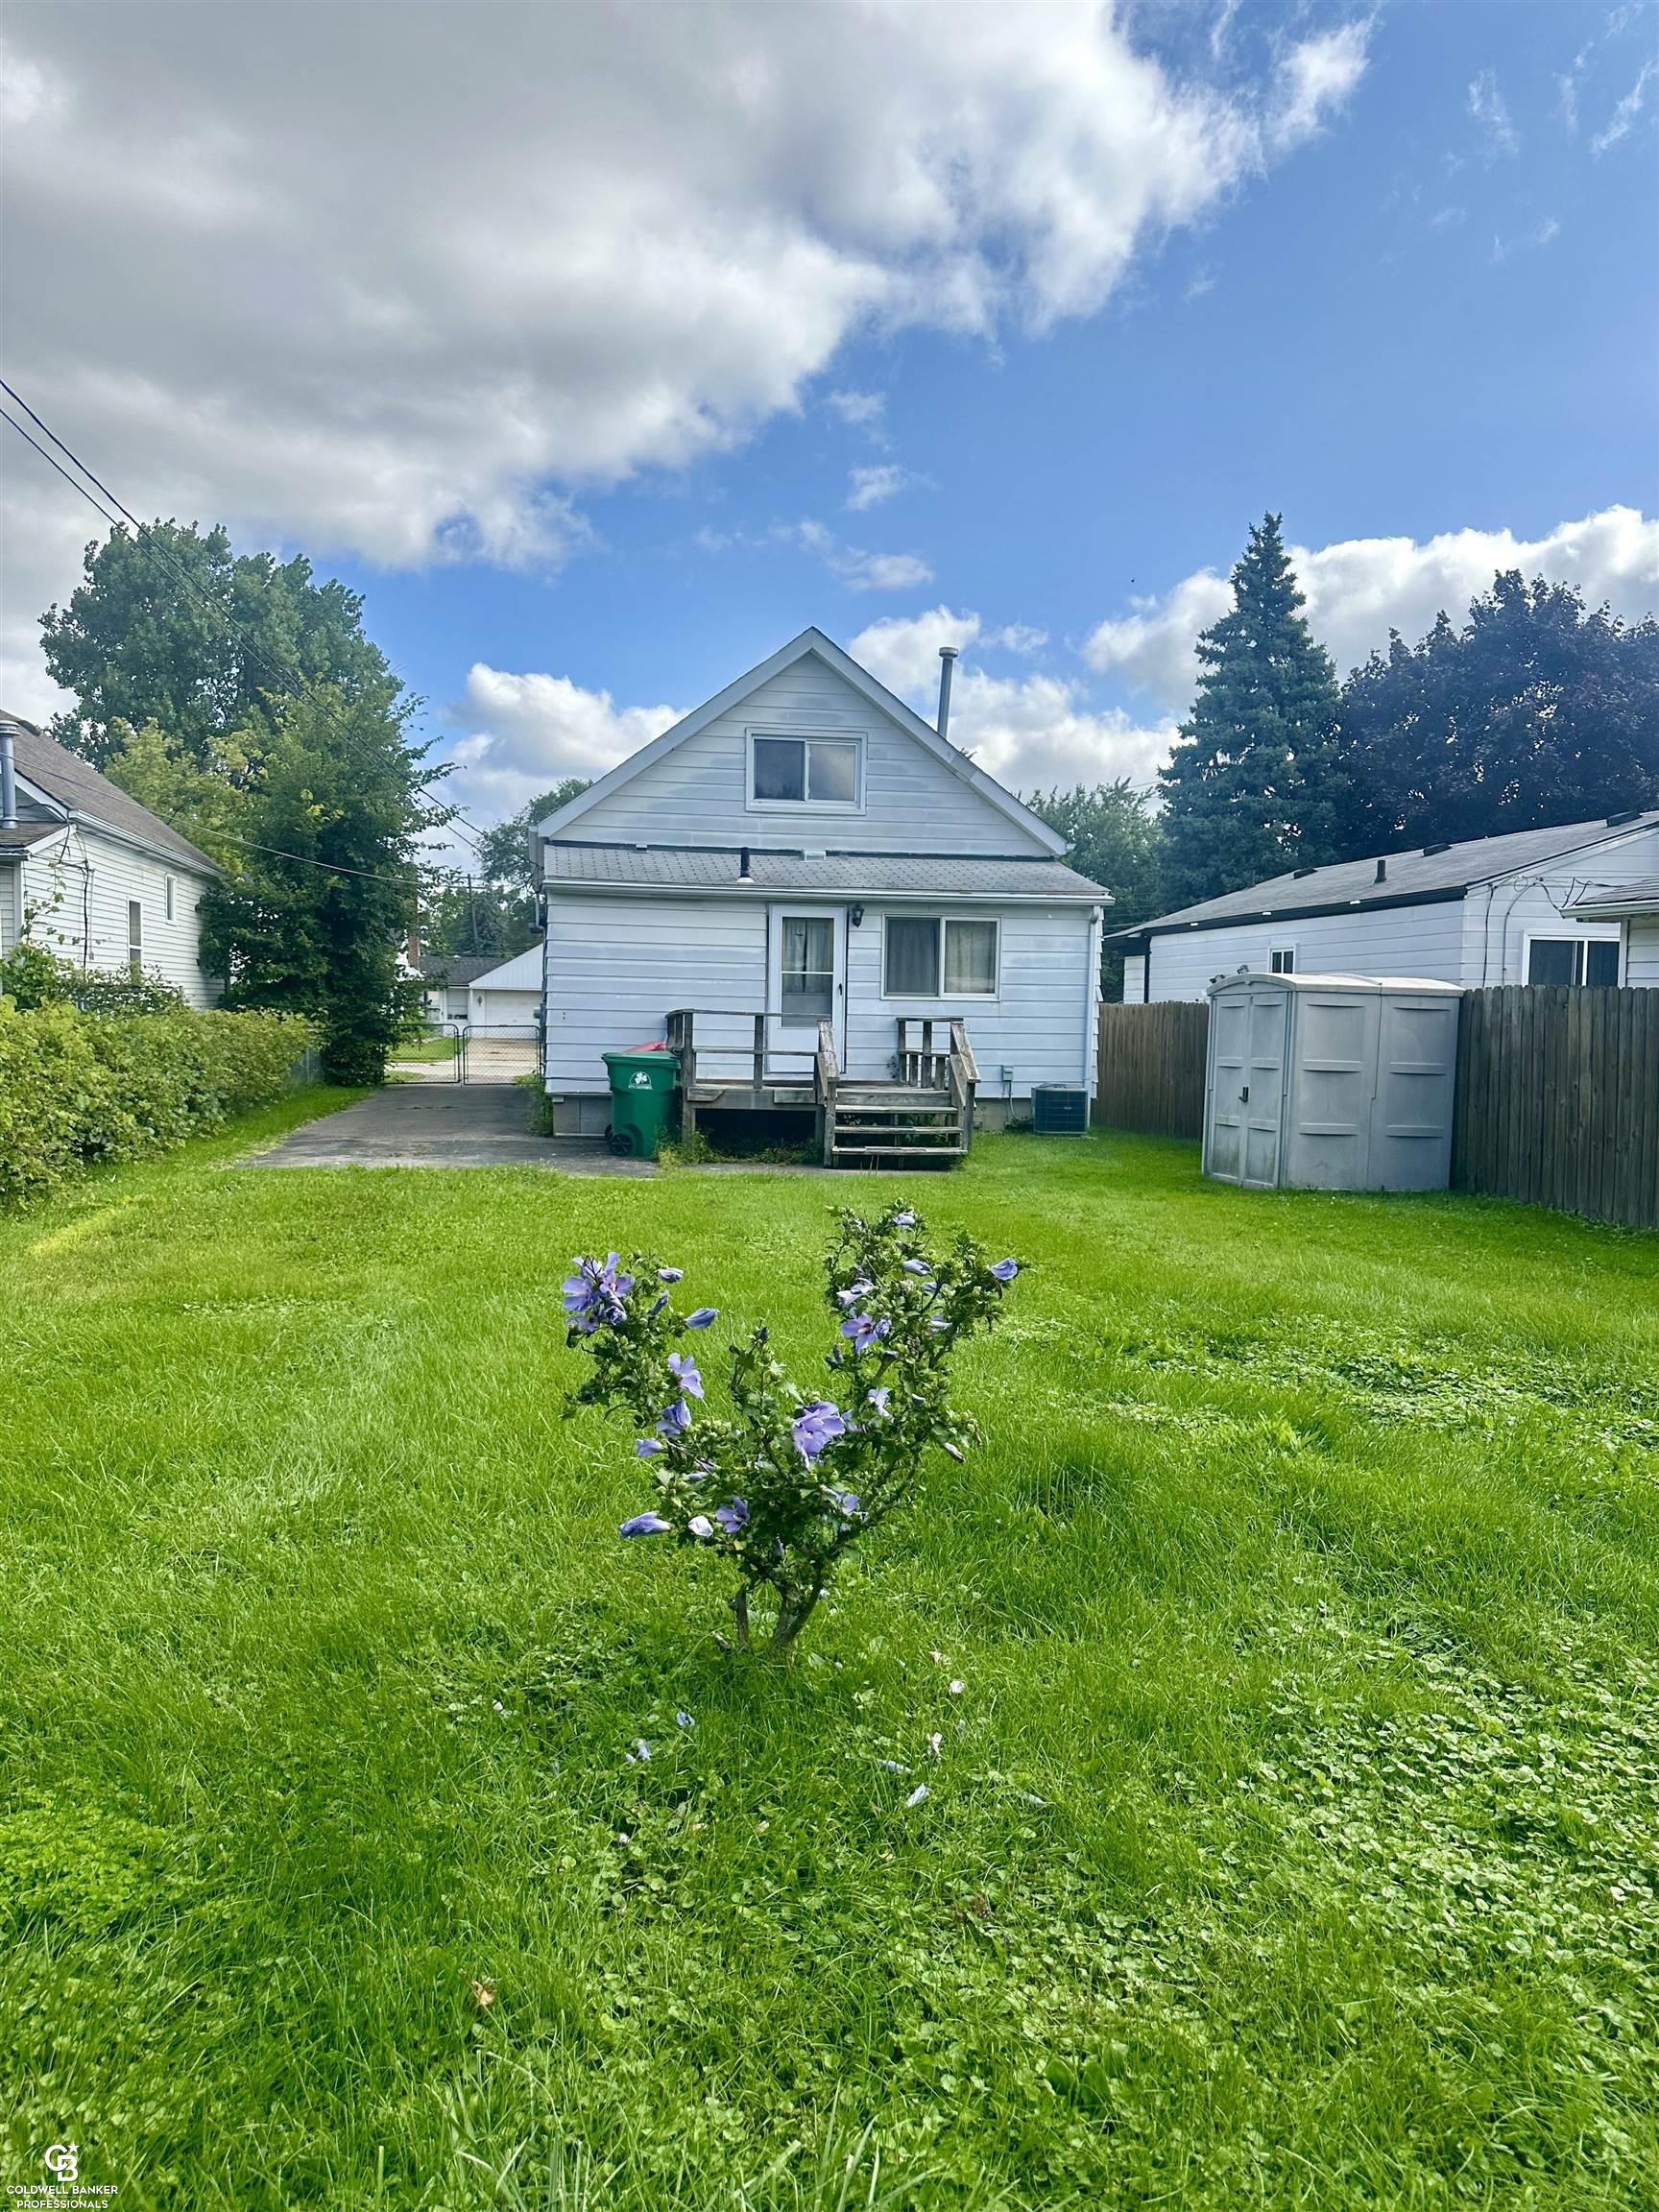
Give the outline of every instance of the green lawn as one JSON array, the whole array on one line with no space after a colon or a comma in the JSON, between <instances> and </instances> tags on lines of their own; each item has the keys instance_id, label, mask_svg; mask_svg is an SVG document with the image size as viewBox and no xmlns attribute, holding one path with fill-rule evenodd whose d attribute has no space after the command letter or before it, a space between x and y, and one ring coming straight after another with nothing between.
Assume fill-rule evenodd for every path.
<instances>
[{"instance_id":1,"label":"green lawn","mask_svg":"<svg viewBox=\"0 0 1659 2212\"><path fill-rule=\"evenodd\" d=\"M46 2146L78 2141L83 2183L119 2182L118 2212L153 2206L662 2207L1598 2207L1659 2202L1659 1239L1492 1203L1246 1195L1201 1186L1190 1148L1131 1139L989 1141L950 1178L566 1180L539 1172L231 1172L247 1128L0 1224L3 1790L0 1793L0 2180L43 2181ZM1034 1262L960 1376L988 1441L967 1466L931 1468L920 1510L876 1541L788 1671L721 1657L722 1585L710 1563L614 1533L648 1496L625 1427L562 1409L582 1364L563 1348L556 1286L572 1251L647 1243L733 1318L766 1315L804 1383L823 1340L817 1264L830 1203L895 1194ZM316 1098L255 1118L269 1134Z\"/></svg>"},{"instance_id":2,"label":"green lawn","mask_svg":"<svg viewBox=\"0 0 1659 2212\"><path fill-rule=\"evenodd\" d=\"M397 1045L388 1055L389 1063L394 1066L410 1063L439 1064L452 1061L459 1055L460 1038L456 1030L450 1029L432 1033Z\"/></svg>"}]
</instances>

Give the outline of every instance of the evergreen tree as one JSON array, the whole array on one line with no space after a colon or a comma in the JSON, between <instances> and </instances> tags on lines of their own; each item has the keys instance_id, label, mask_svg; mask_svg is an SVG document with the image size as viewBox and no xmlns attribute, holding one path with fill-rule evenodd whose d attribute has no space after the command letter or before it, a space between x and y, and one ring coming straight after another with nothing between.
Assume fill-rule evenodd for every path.
<instances>
[{"instance_id":1,"label":"evergreen tree","mask_svg":"<svg viewBox=\"0 0 1659 2212\"><path fill-rule=\"evenodd\" d=\"M1234 607L1198 639L1199 682L1193 709L1162 776L1169 896L1179 904L1190 903L1303 866L1321 864L1337 853L1346 812L1345 779L1335 736L1339 702L1333 662L1311 637L1277 515L1269 514L1250 533L1249 546L1233 572Z\"/></svg>"},{"instance_id":2,"label":"evergreen tree","mask_svg":"<svg viewBox=\"0 0 1659 2212\"><path fill-rule=\"evenodd\" d=\"M1476 599L1460 631L1444 613L1415 648L1393 633L1387 649L1352 673L1342 694L1341 724L1352 785L1345 849L1354 855L1432 841L1453 841L1600 817L1623 809L1659 805L1659 621L1623 625L1603 607L1589 613L1574 586L1497 574L1491 594Z\"/></svg>"}]
</instances>

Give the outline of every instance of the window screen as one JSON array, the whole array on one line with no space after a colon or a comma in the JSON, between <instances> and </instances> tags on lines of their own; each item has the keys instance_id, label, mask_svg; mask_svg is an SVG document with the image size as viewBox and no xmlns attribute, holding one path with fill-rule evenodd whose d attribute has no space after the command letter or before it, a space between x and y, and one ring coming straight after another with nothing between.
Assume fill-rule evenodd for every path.
<instances>
[{"instance_id":1,"label":"window screen","mask_svg":"<svg viewBox=\"0 0 1659 2212\"><path fill-rule=\"evenodd\" d=\"M808 746L808 796L812 803L852 805L857 802L857 748L855 743L843 741L813 741Z\"/></svg>"},{"instance_id":2,"label":"window screen","mask_svg":"<svg viewBox=\"0 0 1659 2212\"><path fill-rule=\"evenodd\" d=\"M830 917L785 917L782 924L781 1013L784 1022L814 1022L831 1018L833 1011L834 965L833 922Z\"/></svg>"},{"instance_id":3,"label":"window screen","mask_svg":"<svg viewBox=\"0 0 1659 2212\"><path fill-rule=\"evenodd\" d=\"M1585 963L1584 981L1589 987L1609 988L1618 986L1619 948L1616 941L1590 941L1584 946Z\"/></svg>"},{"instance_id":4,"label":"window screen","mask_svg":"<svg viewBox=\"0 0 1659 2212\"><path fill-rule=\"evenodd\" d=\"M175 917L175 878L170 875L164 878L164 909L165 917L170 923Z\"/></svg>"},{"instance_id":5,"label":"window screen","mask_svg":"<svg viewBox=\"0 0 1659 2212\"><path fill-rule=\"evenodd\" d=\"M993 996L997 988L998 925L994 920L950 920L945 924L944 994Z\"/></svg>"},{"instance_id":6,"label":"window screen","mask_svg":"<svg viewBox=\"0 0 1659 2212\"><path fill-rule=\"evenodd\" d=\"M129 942L128 952L129 966L135 977L141 970L143 955L142 927L142 907L138 901L131 901L128 905Z\"/></svg>"},{"instance_id":7,"label":"window screen","mask_svg":"<svg viewBox=\"0 0 1659 2212\"><path fill-rule=\"evenodd\" d=\"M938 996L940 923L935 919L889 917L885 925L884 989L888 996Z\"/></svg>"}]
</instances>

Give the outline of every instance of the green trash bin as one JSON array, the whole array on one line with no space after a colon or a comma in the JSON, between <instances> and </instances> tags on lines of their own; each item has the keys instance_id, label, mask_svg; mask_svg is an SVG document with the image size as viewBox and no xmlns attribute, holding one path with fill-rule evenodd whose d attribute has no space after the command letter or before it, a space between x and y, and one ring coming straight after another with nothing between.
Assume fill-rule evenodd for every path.
<instances>
[{"instance_id":1,"label":"green trash bin","mask_svg":"<svg viewBox=\"0 0 1659 2212\"><path fill-rule=\"evenodd\" d=\"M665 1049L639 1049L626 1052L608 1051L602 1055L608 1070L612 1103L612 1118L608 1140L613 1153L655 1159L673 1114L673 1094L679 1083L679 1056Z\"/></svg>"}]
</instances>

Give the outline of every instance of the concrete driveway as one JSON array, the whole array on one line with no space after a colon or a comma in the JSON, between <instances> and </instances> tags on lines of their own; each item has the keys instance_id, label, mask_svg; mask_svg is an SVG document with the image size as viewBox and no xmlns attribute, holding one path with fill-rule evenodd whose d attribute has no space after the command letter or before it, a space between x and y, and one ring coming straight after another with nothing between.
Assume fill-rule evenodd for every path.
<instances>
[{"instance_id":1,"label":"concrete driveway","mask_svg":"<svg viewBox=\"0 0 1659 2212\"><path fill-rule=\"evenodd\" d=\"M602 1142L543 1138L528 1129L534 1102L527 1091L510 1085L392 1085L342 1110L296 1129L271 1148L237 1164L252 1168L377 1166L426 1166L461 1168L532 1165L570 1174L651 1176L659 1172L650 1162L615 1158Z\"/></svg>"}]
</instances>

